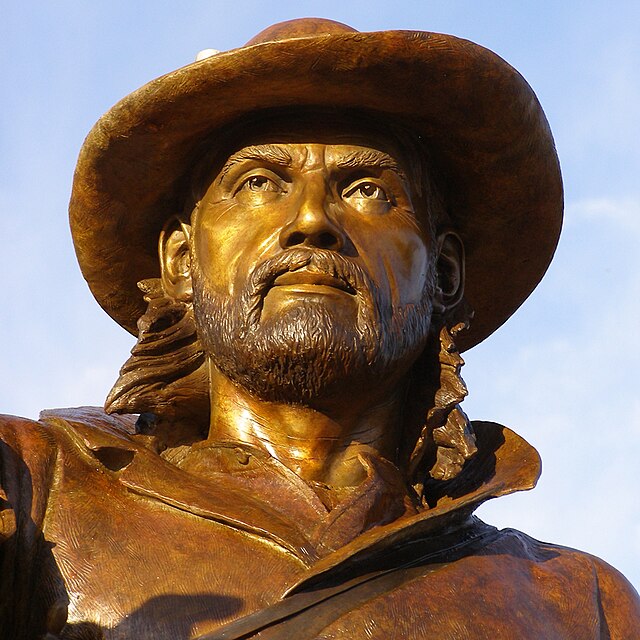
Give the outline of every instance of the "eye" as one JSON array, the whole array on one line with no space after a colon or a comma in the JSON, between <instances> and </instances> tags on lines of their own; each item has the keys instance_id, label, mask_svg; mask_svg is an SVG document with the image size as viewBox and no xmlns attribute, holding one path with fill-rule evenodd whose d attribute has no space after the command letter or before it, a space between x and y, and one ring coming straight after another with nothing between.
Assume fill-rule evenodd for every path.
<instances>
[{"instance_id":1,"label":"eye","mask_svg":"<svg viewBox=\"0 0 640 640\"><path fill-rule=\"evenodd\" d=\"M371 182L365 182L360 184L347 195L369 199L382 200L389 200L384 190L379 186Z\"/></svg>"},{"instance_id":2,"label":"eye","mask_svg":"<svg viewBox=\"0 0 640 640\"><path fill-rule=\"evenodd\" d=\"M392 199L383 186L371 180L362 180L351 184L342 192L342 198L352 207L364 213L385 213L392 205Z\"/></svg>"},{"instance_id":3,"label":"eye","mask_svg":"<svg viewBox=\"0 0 640 640\"><path fill-rule=\"evenodd\" d=\"M261 172L258 173L254 172L240 181L234 193L234 198L241 203L250 206L261 206L277 198L282 194L286 193L285 186L279 178L268 174L272 172Z\"/></svg>"},{"instance_id":4,"label":"eye","mask_svg":"<svg viewBox=\"0 0 640 640\"><path fill-rule=\"evenodd\" d=\"M253 175L246 179L241 185L239 190L247 190L255 192L266 192L268 191L277 192L281 190L279 186L273 182L270 178L262 175Z\"/></svg>"}]
</instances>

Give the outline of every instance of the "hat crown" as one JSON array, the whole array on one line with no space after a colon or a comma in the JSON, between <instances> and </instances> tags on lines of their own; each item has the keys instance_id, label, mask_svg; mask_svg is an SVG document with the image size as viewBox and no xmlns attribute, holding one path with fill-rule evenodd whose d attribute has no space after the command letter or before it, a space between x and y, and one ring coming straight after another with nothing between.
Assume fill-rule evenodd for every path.
<instances>
[{"instance_id":1,"label":"hat crown","mask_svg":"<svg viewBox=\"0 0 640 640\"><path fill-rule=\"evenodd\" d=\"M246 43L247 46L269 42L273 42L296 38L319 36L353 32L357 32L357 30L343 23L323 18L300 18L274 24L268 27L259 33Z\"/></svg>"}]
</instances>

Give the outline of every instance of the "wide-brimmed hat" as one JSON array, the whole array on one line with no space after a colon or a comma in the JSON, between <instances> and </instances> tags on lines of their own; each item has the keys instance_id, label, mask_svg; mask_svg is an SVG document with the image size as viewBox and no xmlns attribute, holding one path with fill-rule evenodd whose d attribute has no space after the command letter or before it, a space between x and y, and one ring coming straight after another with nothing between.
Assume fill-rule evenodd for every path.
<instances>
[{"instance_id":1,"label":"wide-brimmed hat","mask_svg":"<svg viewBox=\"0 0 640 640\"><path fill-rule=\"evenodd\" d=\"M403 31L363 33L329 20L307 19L278 24L265 30L243 47L209 56L150 82L121 100L96 123L82 147L76 169L70 206L70 224L81 270L99 304L122 326L136 335L136 323L146 307L136 282L159 275L157 246L159 234L168 217L182 212L186 181L207 139L210 150L227 126L255 112L296 107L362 110L399 121L422 138L440 175L446 206L466 249L466 298L476 313L470 329L459 336L460 350L471 348L493 332L520 306L541 279L555 251L562 220L562 181L551 132L535 94L520 74L493 52L466 40L438 33Z\"/></svg>"}]
</instances>

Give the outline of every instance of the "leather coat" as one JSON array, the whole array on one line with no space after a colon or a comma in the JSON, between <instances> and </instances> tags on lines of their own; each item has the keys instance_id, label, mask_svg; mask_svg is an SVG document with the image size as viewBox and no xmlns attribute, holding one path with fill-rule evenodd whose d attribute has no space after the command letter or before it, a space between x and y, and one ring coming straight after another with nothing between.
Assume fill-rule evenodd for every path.
<instances>
[{"instance_id":1,"label":"leather coat","mask_svg":"<svg viewBox=\"0 0 640 640\"><path fill-rule=\"evenodd\" d=\"M0 417L0 639L11 640L42 638L105 640L143 639L162 640L266 638L306 640L436 639L627 640L640 638L640 599L628 581L601 560L574 550L542 543L514 530L495 530L471 514L486 499L533 487L539 474L539 457L533 448L509 429L495 424L474 422L479 450L457 479L432 486L428 505L415 504L397 467L373 454L360 457L368 478L329 510L301 479L261 450L227 442L189 446L168 461L155 450L153 437L135 434L135 416L108 416L98 408L46 411L38 422L12 417Z\"/></svg>"}]
</instances>

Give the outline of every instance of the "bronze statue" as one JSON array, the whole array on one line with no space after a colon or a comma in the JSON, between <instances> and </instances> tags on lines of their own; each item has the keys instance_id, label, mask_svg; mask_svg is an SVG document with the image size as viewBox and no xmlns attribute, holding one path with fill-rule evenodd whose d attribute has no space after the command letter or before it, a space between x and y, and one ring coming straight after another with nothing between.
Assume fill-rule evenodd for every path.
<instances>
[{"instance_id":1,"label":"bronze statue","mask_svg":"<svg viewBox=\"0 0 640 640\"><path fill-rule=\"evenodd\" d=\"M460 352L476 345L506 321L540 281L555 249L562 218L562 183L550 130L534 93L519 74L489 50L451 36L419 32L360 33L333 21L309 19L274 25L240 49L214 54L149 83L120 102L97 122L81 150L69 209L79 263L94 295L106 312L139 338L103 408L45 411L38 422L9 417L0 419L1 507L0 636L5 639L383 639L640 639L640 598L623 576L595 557L481 523L472 513L485 500L535 486L541 468L536 450L510 430L495 423L469 421L459 404L465 396Z\"/></svg>"}]
</instances>

